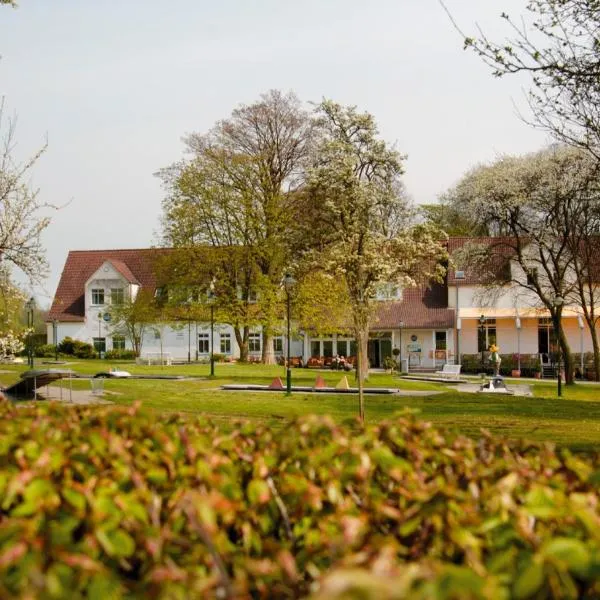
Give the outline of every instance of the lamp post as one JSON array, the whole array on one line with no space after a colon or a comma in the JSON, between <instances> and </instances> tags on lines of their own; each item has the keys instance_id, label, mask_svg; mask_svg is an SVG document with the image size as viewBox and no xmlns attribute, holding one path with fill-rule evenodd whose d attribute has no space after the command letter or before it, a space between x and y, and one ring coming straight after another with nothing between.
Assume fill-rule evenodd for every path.
<instances>
[{"instance_id":1,"label":"lamp post","mask_svg":"<svg viewBox=\"0 0 600 600\"><path fill-rule=\"evenodd\" d=\"M291 292L293 287L296 282L294 278L287 272L283 282L286 293L287 319L287 359L286 363L287 367L286 374L286 394L291 395L291 367L290 363L291 337Z\"/></svg>"},{"instance_id":2,"label":"lamp post","mask_svg":"<svg viewBox=\"0 0 600 600\"><path fill-rule=\"evenodd\" d=\"M563 303L564 305L564 298L558 295L553 298L552 303L555 308L553 322L554 329L557 347L557 393L558 397L562 397L561 358L560 335L560 322Z\"/></svg>"},{"instance_id":3,"label":"lamp post","mask_svg":"<svg viewBox=\"0 0 600 600\"><path fill-rule=\"evenodd\" d=\"M211 281L209 292L210 304L210 370L210 376L214 377L215 373L214 366L214 301L215 297L214 290L214 282Z\"/></svg>"},{"instance_id":4,"label":"lamp post","mask_svg":"<svg viewBox=\"0 0 600 600\"><path fill-rule=\"evenodd\" d=\"M484 371L484 352L486 344L485 343L485 329L486 319L484 315L482 314L479 319L479 329L481 345L481 367L483 373Z\"/></svg>"},{"instance_id":5,"label":"lamp post","mask_svg":"<svg viewBox=\"0 0 600 600\"><path fill-rule=\"evenodd\" d=\"M33 350L33 334L34 318L35 300L32 296L26 303L27 315L27 325L29 330L28 337L28 365L31 369L34 367Z\"/></svg>"},{"instance_id":6,"label":"lamp post","mask_svg":"<svg viewBox=\"0 0 600 600\"><path fill-rule=\"evenodd\" d=\"M53 323L53 339L55 347L55 361L59 360L58 359L58 320L54 318Z\"/></svg>"},{"instance_id":7,"label":"lamp post","mask_svg":"<svg viewBox=\"0 0 600 600\"><path fill-rule=\"evenodd\" d=\"M403 372L402 367L402 330L404 326L404 322L400 321L399 324L399 369L401 373Z\"/></svg>"}]
</instances>

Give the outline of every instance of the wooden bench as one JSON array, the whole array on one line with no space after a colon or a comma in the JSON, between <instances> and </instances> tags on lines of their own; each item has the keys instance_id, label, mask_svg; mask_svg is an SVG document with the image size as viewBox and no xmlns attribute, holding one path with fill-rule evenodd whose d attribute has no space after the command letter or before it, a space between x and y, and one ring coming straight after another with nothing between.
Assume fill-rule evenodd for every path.
<instances>
[{"instance_id":1,"label":"wooden bench","mask_svg":"<svg viewBox=\"0 0 600 600\"><path fill-rule=\"evenodd\" d=\"M461 364L451 364L447 363L443 365L443 369L435 372L435 374L444 377L451 377L458 378L460 374L461 368Z\"/></svg>"}]
</instances>

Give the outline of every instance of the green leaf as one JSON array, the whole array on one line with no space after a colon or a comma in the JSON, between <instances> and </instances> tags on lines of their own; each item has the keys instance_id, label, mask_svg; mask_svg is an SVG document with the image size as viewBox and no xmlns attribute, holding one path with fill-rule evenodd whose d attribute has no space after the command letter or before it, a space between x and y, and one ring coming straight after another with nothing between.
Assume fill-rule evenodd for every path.
<instances>
[{"instance_id":1,"label":"green leaf","mask_svg":"<svg viewBox=\"0 0 600 600\"><path fill-rule=\"evenodd\" d=\"M513 593L515 600L518 600L530 598L536 594L542 587L544 583L544 569L543 565L533 559L528 566L519 574L513 586Z\"/></svg>"},{"instance_id":2,"label":"green leaf","mask_svg":"<svg viewBox=\"0 0 600 600\"><path fill-rule=\"evenodd\" d=\"M61 491L63 497L67 502L80 511L85 510L86 504L86 499L84 495L77 491L70 488L66 488Z\"/></svg>"},{"instance_id":3,"label":"green leaf","mask_svg":"<svg viewBox=\"0 0 600 600\"><path fill-rule=\"evenodd\" d=\"M96 531L96 537L107 554L114 557L129 557L135 552L135 542L131 536L125 531L121 529L106 531L101 529Z\"/></svg>"},{"instance_id":4,"label":"green leaf","mask_svg":"<svg viewBox=\"0 0 600 600\"><path fill-rule=\"evenodd\" d=\"M262 480L254 479L249 483L247 490L248 499L250 503L254 505L259 504L263 504L269 501L270 497L270 491L268 486L266 482Z\"/></svg>"},{"instance_id":5,"label":"green leaf","mask_svg":"<svg viewBox=\"0 0 600 600\"><path fill-rule=\"evenodd\" d=\"M580 577L585 578L588 573L590 565L590 553L584 543L578 539L562 537L559 537L552 540L545 545L543 549L543 554L547 557L558 561L565 564L571 572Z\"/></svg>"}]
</instances>

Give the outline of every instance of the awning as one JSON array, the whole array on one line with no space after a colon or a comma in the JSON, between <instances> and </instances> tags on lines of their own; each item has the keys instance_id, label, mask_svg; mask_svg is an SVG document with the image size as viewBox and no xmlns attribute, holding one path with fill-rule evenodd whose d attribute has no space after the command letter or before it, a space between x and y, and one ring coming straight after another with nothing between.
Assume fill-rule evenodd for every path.
<instances>
[{"instance_id":1,"label":"awning","mask_svg":"<svg viewBox=\"0 0 600 600\"><path fill-rule=\"evenodd\" d=\"M474 307L459 308L458 317L462 319L479 319L482 314L487 318L549 318L550 314L548 310L544 308L518 308ZM570 307L564 307L562 311L562 318L576 318L581 315L581 311Z\"/></svg>"}]
</instances>

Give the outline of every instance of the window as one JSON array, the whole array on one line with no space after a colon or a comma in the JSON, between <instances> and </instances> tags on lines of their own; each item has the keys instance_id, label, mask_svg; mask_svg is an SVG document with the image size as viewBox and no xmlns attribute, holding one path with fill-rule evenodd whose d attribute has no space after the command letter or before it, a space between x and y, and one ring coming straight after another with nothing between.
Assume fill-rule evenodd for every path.
<instances>
[{"instance_id":1,"label":"window","mask_svg":"<svg viewBox=\"0 0 600 600\"><path fill-rule=\"evenodd\" d=\"M104 289L103 289L96 288L91 290L92 298L92 305L104 305Z\"/></svg>"},{"instance_id":2,"label":"window","mask_svg":"<svg viewBox=\"0 0 600 600\"><path fill-rule=\"evenodd\" d=\"M496 318L488 318L482 329L481 325L478 325L478 352L487 351L492 344L497 344L496 325Z\"/></svg>"},{"instance_id":3,"label":"window","mask_svg":"<svg viewBox=\"0 0 600 600\"><path fill-rule=\"evenodd\" d=\"M527 285L534 285L536 278L537 280L538 269L536 268L532 268L527 270L526 275L526 281Z\"/></svg>"},{"instance_id":4,"label":"window","mask_svg":"<svg viewBox=\"0 0 600 600\"><path fill-rule=\"evenodd\" d=\"M124 302L124 289L122 288L112 288L111 291L111 304L114 305L122 305Z\"/></svg>"},{"instance_id":5,"label":"window","mask_svg":"<svg viewBox=\"0 0 600 600\"><path fill-rule=\"evenodd\" d=\"M208 333L198 333L198 352L201 354L208 354L210 351L210 342Z\"/></svg>"},{"instance_id":6,"label":"window","mask_svg":"<svg viewBox=\"0 0 600 600\"><path fill-rule=\"evenodd\" d=\"M112 346L113 350L125 350L126 346L126 341L124 336L116 335L112 337Z\"/></svg>"},{"instance_id":7,"label":"window","mask_svg":"<svg viewBox=\"0 0 600 600\"><path fill-rule=\"evenodd\" d=\"M390 283L379 285L376 294L376 298L379 300L395 300L400 298L400 290L397 284Z\"/></svg>"},{"instance_id":8,"label":"window","mask_svg":"<svg viewBox=\"0 0 600 600\"><path fill-rule=\"evenodd\" d=\"M318 340L311 340L310 344L311 350L311 357L319 357L320 355L320 341Z\"/></svg>"},{"instance_id":9,"label":"window","mask_svg":"<svg viewBox=\"0 0 600 600\"><path fill-rule=\"evenodd\" d=\"M254 290L249 290L248 293L248 303L256 303L258 299L258 296L256 291Z\"/></svg>"},{"instance_id":10,"label":"window","mask_svg":"<svg viewBox=\"0 0 600 600\"><path fill-rule=\"evenodd\" d=\"M444 331L436 331L435 334L435 349L438 350L446 350L447 348L447 341L446 332Z\"/></svg>"},{"instance_id":11,"label":"window","mask_svg":"<svg viewBox=\"0 0 600 600\"><path fill-rule=\"evenodd\" d=\"M274 337L273 341L274 347L274 351L277 353L282 353L283 351L283 338L280 336L276 337Z\"/></svg>"},{"instance_id":12,"label":"window","mask_svg":"<svg viewBox=\"0 0 600 600\"><path fill-rule=\"evenodd\" d=\"M261 352L261 333L249 333L249 352Z\"/></svg>"},{"instance_id":13,"label":"window","mask_svg":"<svg viewBox=\"0 0 600 600\"><path fill-rule=\"evenodd\" d=\"M326 357L333 357L333 341L331 340L324 340L323 343L323 356Z\"/></svg>"},{"instance_id":14,"label":"window","mask_svg":"<svg viewBox=\"0 0 600 600\"><path fill-rule=\"evenodd\" d=\"M220 334L220 352L223 354L231 354L231 334L227 333Z\"/></svg>"},{"instance_id":15,"label":"window","mask_svg":"<svg viewBox=\"0 0 600 600\"><path fill-rule=\"evenodd\" d=\"M96 352L105 352L106 350L106 338L102 337L98 337L100 338L93 338L93 345Z\"/></svg>"}]
</instances>

